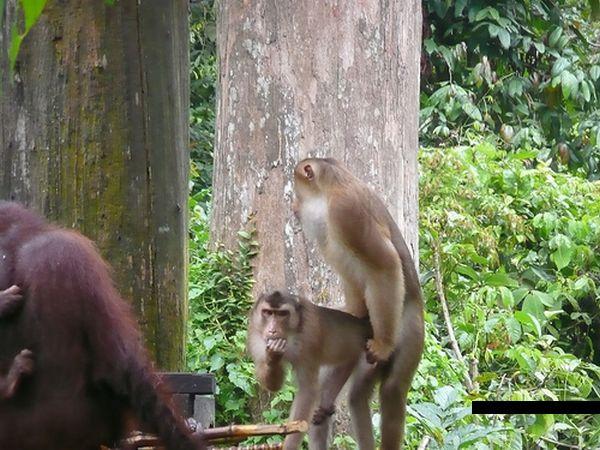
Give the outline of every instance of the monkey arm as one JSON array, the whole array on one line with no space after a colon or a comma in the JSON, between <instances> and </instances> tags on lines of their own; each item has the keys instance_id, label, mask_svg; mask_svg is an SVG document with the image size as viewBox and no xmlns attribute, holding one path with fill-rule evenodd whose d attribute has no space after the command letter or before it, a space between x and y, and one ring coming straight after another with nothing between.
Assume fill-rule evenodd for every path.
<instances>
[{"instance_id":1,"label":"monkey arm","mask_svg":"<svg viewBox=\"0 0 600 450\"><path fill-rule=\"evenodd\" d=\"M13 397L14 396L23 377L32 373L34 368L33 353L27 349L23 350L14 358L10 368L6 377L0 376L0 400L5 400Z\"/></svg>"},{"instance_id":2,"label":"monkey arm","mask_svg":"<svg viewBox=\"0 0 600 450\"><path fill-rule=\"evenodd\" d=\"M276 392L280 390L285 379L285 368L281 358L275 358L267 356L263 359L255 362L258 381L262 386L272 392Z\"/></svg>"},{"instance_id":3,"label":"monkey arm","mask_svg":"<svg viewBox=\"0 0 600 450\"><path fill-rule=\"evenodd\" d=\"M17 311L22 305L23 299L21 291L19 287L14 284L7 289L0 292L0 319L7 317L11 315Z\"/></svg>"}]
</instances>

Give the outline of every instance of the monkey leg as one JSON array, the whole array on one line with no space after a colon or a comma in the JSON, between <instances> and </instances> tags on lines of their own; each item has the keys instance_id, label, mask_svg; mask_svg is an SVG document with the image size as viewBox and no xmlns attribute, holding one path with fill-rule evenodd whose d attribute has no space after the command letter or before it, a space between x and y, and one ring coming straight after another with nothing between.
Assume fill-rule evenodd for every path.
<instances>
[{"instance_id":1,"label":"monkey leg","mask_svg":"<svg viewBox=\"0 0 600 450\"><path fill-rule=\"evenodd\" d=\"M14 396L23 377L32 373L34 369L34 365L33 354L30 350L24 349L14 358L8 373L6 377L0 377L0 399L8 399Z\"/></svg>"},{"instance_id":2,"label":"monkey leg","mask_svg":"<svg viewBox=\"0 0 600 450\"><path fill-rule=\"evenodd\" d=\"M375 446L371 418L370 407L369 405L373 390L379 371L377 366L369 364L361 357L354 373L348 398L349 405L355 437L360 450L374 450Z\"/></svg>"},{"instance_id":3,"label":"monkey leg","mask_svg":"<svg viewBox=\"0 0 600 450\"><path fill-rule=\"evenodd\" d=\"M306 370L298 371L296 375L298 382L298 389L292 405L290 417L291 420L302 420L309 421L318 393L318 368L307 368ZM287 436L284 441L283 450L296 450L300 448L304 435L303 433L295 433Z\"/></svg>"},{"instance_id":4,"label":"monkey leg","mask_svg":"<svg viewBox=\"0 0 600 450\"><path fill-rule=\"evenodd\" d=\"M344 293L345 304L343 309L344 311L357 317L366 317L368 314L364 292L365 291L364 287L354 281L354 280L343 277L342 282Z\"/></svg>"},{"instance_id":5,"label":"monkey leg","mask_svg":"<svg viewBox=\"0 0 600 450\"><path fill-rule=\"evenodd\" d=\"M373 272L365 293L366 303L373 332L373 339L367 340L367 351L372 360L381 361L386 361L393 352L399 331L405 293L401 272L395 270L382 273Z\"/></svg>"},{"instance_id":6,"label":"monkey leg","mask_svg":"<svg viewBox=\"0 0 600 450\"><path fill-rule=\"evenodd\" d=\"M353 362L350 364L323 369L320 383L321 391L319 405L312 417L312 421L309 431L309 449L314 450L327 450L327 445L332 415L335 410L335 403L341 390L352 373L352 372L357 363Z\"/></svg>"},{"instance_id":7,"label":"monkey leg","mask_svg":"<svg viewBox=\"0 0 600 450\"><path fill-rule=\"evenodd\" d=\"M379 391L381 414L381 450L398 450L402 448L404 437L407 395L420 358L420 353L414 351L414 347L408 338L396 348L391 366L382 380Z\"/></svg>"}]
</instances>

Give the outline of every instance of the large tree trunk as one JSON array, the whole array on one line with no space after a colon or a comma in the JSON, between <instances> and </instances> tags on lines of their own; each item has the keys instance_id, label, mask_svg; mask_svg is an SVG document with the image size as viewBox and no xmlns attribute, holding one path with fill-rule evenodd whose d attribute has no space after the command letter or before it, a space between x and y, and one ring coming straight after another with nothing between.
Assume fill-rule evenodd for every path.
<instances>
[{"instance_id":1,"label":"large tree trunk","mask_svg":"<svg viewBox=\"0 0 600 450\"><path fill-rule=\"evenodd\" d=\"M103 254L114 267L117 284L124 296L134 303L150 350L163 369L180 369L184 361L184 336L186 312L188 139L189 74L188 73L188 0L118 0L113 7L96 0L50 0L40 20L23 42L14 75L10 74L6 53L9 44L11 24L17 19L16 0L8 0L0 41L0 69L1 75L0 198L20 200L62 224L76 228L97 242Z\"/></svg>"},{"instance_id":2,"label":"large tree trunk","mask_svg":"<svg viewBox=\"0 0 600 450\"><path fill-rule=\"evenodd\" d=\"M398 1L356 0L344 2L278 0L220 1L218 29L219 78L212 225L212 239L233 247L237 232L250 218L254 220L261 248L256 263L256 290L278 287L308 295L312 300L339 303L341 298L337 282L312 245L307 246L290 206L293 194L293 167L298 160L308 155L333 156L344 162L355 174L372 185L381 195L398 223L415 257L417 252L417 166L421 0Z\"/></svg>"}]
</instances>

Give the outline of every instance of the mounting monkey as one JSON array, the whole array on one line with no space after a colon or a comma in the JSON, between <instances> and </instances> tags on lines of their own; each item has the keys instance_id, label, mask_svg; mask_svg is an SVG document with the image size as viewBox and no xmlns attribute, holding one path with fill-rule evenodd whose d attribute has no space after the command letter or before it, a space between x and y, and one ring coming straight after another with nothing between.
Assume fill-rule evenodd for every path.
<instances>
[{"instance_id":1,"label":"mounting monkey","mask_svg":"<svg viewBox=\"0 0 600 450\"><path fill-rule=\"evenodd\" d=\"M381 381L380 393L382 450L400 449L403 443L407 393L421 357L424 338L423 305L418 276L412 258L397 226L381 200L372 189L358 179L334 159L310 158L299 162L294 171L296 200L293 208L302 223L304 234L316 241L325 259L341 277L345 298L345 311L357 317L369 317L374 337L367 342L367 359L370 364L361 359L356 369L353 365L339 366L330 371L324 380L319 407L314 417L310 435L314 448L326 448L329 418L333 411L338 394L350 375L354 373L349 395L350 411L359 449L375 449L369 406L369 401L376 381Z\"/></svg>"},{"instance_id":2,"label":"mounting monkey","mask_svg":"<svg viewBox=\"0 0 600 450\"><path fill-rule=\"evenodd\" d=\"M276 292L261 295L254 305L250 313L247 346L256 366L257 375L261 385L271 391L278 391L282 386L285 376L285 363L290 363L294 371L298 386L298 391L295 397L290 415L292 420L309 420L314 408L319 392L319 370L323 365L336 366L354 366L363 354L366 341L372 334L368 320L355 317L338 310L318 306L303 298ZM302 434L297 433L286 437L283 450L298 449L303 438Z\"/></svg>"}]
</instances>

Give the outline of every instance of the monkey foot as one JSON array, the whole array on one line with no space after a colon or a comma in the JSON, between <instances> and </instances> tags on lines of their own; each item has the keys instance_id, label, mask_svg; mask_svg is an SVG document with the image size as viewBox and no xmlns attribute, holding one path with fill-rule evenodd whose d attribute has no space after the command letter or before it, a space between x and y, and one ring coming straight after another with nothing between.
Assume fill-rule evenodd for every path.
<instances>
[{"instance_id":1,"label":"monkey foot","mask_svg":"<svg viewBox=\"0 0 600 450\"><path fill-rule=\"evenodd\" d=\"M373 339L368 339L366 347L366 359L369 364L373 364L387 361L390 357L393 351L393 346L387 345Z\"/></svg>"},{"instance_id":2,"label":"monkey foot","mask_svg":"<svg viewBox=\"0 0 600 450\"><path fill-rule=\"evenodd\" d=\"M335 406L329 407L331 408L318 407L315 411L312 418L312 424L317 425L321 425L328 417L332 416L335 412Z\"/></svg>"}]
</instances>

